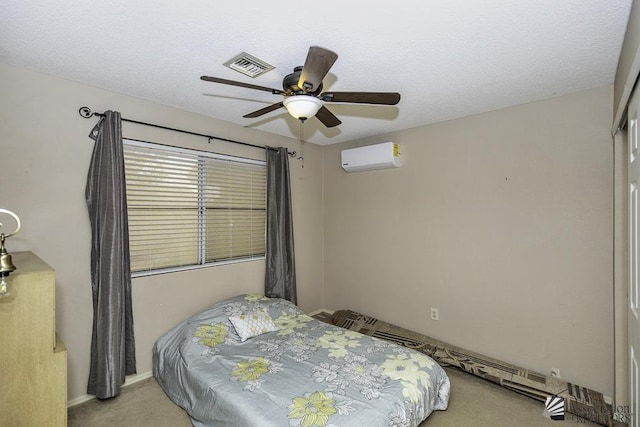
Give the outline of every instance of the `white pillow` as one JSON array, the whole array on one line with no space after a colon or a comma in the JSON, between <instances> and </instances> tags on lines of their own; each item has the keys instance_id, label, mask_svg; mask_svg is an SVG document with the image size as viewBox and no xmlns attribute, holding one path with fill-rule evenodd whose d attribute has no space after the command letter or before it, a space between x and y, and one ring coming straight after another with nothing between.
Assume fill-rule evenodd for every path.
<instances>
[{"instance_id":1,"label":"white pillow","mask_svg":"<svg viewBox=\"0 0 640 427\"><path fill-rule=\"evenodd\" d=\"M228 317L243 342L252 337L266 333L276 331L278 330L269 314L265 311L257 311L248 314Z\"/></svg>"}]
</instances>

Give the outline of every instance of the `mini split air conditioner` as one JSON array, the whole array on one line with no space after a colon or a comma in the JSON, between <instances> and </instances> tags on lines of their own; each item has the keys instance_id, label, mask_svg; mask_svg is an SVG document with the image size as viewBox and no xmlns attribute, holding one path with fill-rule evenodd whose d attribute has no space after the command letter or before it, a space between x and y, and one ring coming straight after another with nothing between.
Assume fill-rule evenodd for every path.
<instances>
[{"instance_id":1,"label":"mini split air conditioner","mask_svg":"<svg viewBox=\"0 0 640 427\"><path fill-rule=\"evenodd\" d=\"M347 172L352 172L378 169L395 168L400 166L400 159L399 144L391 142L384 143L343 150L341 159L342 161L342 168Z\"/></svg>"}]
</instances>

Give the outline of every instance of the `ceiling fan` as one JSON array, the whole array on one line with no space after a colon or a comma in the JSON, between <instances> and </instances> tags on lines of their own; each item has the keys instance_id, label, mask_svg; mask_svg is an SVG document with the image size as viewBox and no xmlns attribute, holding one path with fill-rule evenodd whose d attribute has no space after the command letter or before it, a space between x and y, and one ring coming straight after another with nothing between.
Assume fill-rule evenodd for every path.
<instances>
[{"instance_id":1,"label":"ceiling fan","mask_svg":"<svg viewBox=\"0 0 640 427\"><path fill-rule=\"evenodd\" d=\"M334 127L341 124L340 120L323 105L323 101L327 102L396 105L400 99L400 94L396 92L322 92L323 85L322 81L338 57L336 53L324 48L316 46L310 46L304 66L295 67L292 73L283 78L283 90L209 76L201 76L201 80L270 92L276 95L283 95L284 99L279 102L247 114L242 117L247 118L255 118L283 107L294 117L302 121L315 116L327 127Z\"/></svg>"}]
</instances>

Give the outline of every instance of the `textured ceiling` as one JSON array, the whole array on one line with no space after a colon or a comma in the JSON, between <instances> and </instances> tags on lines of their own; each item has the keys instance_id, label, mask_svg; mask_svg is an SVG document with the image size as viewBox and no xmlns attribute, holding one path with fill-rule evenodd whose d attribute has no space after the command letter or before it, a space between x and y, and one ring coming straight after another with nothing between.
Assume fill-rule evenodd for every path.
<instances>
[{"instance_id":1,"label":"textured ceiling","mask_svg":"<svg viewBox=\"0 0 640 427\"><path fill-rule=\"evenodd\" d=\"M632 0L481 0L376 2L355 0L327 0L316 3L285 1L140 0L136 1L4 0L0 9L0 62L22 67L277 134L300 138L300 125L283 108L256 119L243 119L242 115L282 100L276 94L200 81L200 75L215 76L280 89L282 78L305 60L309 46L318 45L335 51L340 56L323 82L325 91L398 91L403 97L396 107L329 103L325 104L343 122L341 126L327 130L315 117L304 124L303 139L318 144L331 144L441 121L612 84ZM254 80L221 65L243 50L277 67Z\"/></svg>"}]
</instances>

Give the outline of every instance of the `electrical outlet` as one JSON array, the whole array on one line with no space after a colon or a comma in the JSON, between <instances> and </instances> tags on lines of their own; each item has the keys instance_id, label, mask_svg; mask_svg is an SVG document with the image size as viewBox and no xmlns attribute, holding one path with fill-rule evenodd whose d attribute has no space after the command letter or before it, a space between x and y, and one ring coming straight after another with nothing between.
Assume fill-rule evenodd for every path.
<instances>
[{"instance_id":1,"label":"electrical outlet","mask_svg":"<svg viewBox=\"0 0 640 427\"><path fill-rule=\"evenodd\" d=\"M550 374L552 377L561 378L560 371L560 369L558 368L552 368Z\"/></svg>"},{"instance_id":2,"label":"electrical outlet","mask_svg":"<svg viewBox=\"0 0 640 427\"><path fill-rule=\"evenodd\" d=\"M439 320L439 309L437 308L433 308L432 306L431 311L431 319L436 321Z\"/></svg>"}]
</instances>

